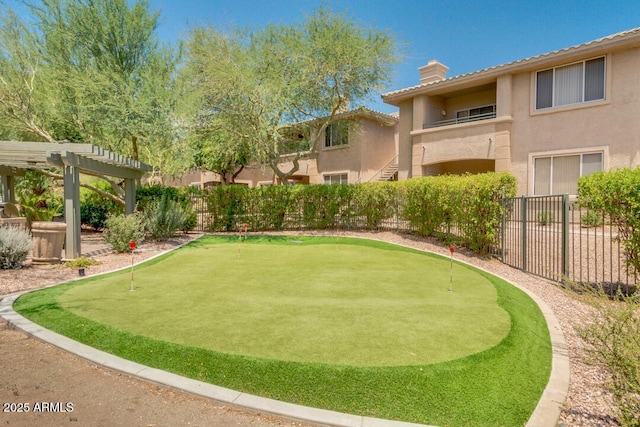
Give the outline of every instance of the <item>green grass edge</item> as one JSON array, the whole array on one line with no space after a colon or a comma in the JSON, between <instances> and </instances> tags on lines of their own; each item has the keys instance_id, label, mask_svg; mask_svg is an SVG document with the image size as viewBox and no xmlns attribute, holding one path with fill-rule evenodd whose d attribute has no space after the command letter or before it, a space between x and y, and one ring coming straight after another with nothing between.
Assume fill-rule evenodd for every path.
<instances>
[{"instance_id":1,"label":"green grass edge","mask_svg":"<svg viewBox=\"0 0 640 427\"><path fill-rule=\"evenodd\" d=\"M488 350L459 360L433 365L381 368L360 368L310 363L295 363L230 355L191 347L186 347L132 334L80 317L65 310L57 303L57 297L71 287L90 283L105 276L97 276L25 294L17 300L14 307L22 315L40 325L85 344L141 364L243 392L298 404L365 416L442 426L505 426L524 425L533 411L547 383L551 370L551 343L546 322L536 303L525 293L501 279L475 267L462 264L486 277L496 287L499 305L510 314L512 330L500 344ZM336 237L251 236L252 243L286 244L290 240L301 240L305 244L336 243ZM340 244L366 245L388 250L403 250L443 258L437 255L374 240L339 237ZM206 236L183 247L237 241L233 236ZM168 257L170 253L138 265L137 270L156 263Z\"/></svg>"}]
</instances>

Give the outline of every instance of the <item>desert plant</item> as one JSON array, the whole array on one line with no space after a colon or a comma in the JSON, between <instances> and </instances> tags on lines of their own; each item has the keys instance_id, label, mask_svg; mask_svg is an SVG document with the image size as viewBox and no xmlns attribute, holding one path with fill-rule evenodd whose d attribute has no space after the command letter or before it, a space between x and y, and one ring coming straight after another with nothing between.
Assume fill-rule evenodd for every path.
<instances>
[{"instance_id":1,"label":"desert plant","mask_svg":"<svg viewBox=\"0 0 640 427\"><path fill-rule=\"evenodd\" d=\"M144 219L140 213L125 215L109 215L104 223L106 227L103 236L104 240L112 246L114 251L119 253L129 251L129 244L131 240L135 240L138 244L144 240Z\"/></svg>"},{"instance_id":2,"label":"desert plant","mask_svg":"<svg viewBox=\"0 0 640 427\"><path fill-rule=\"evenodd\" d=\"M64 265L69 268L74 269L80 268L84 268L100 264L100 262L94 259L82 256L73 260L65 262Z\"/></svg>"},{"instance_id":3,"label":"desert plant","mask_svg":"<svg viewBox=\"0 0 640 427\"><path fill-rule=\"evenodd\" d=\"M0 227L0 269L16 269L21 268L23 263L32 247L32 240L29 233L16 227Z\"/></svg>"},{"instance_id":4,"label":"desert plant","mask_svg":"<svg viewBox=\"0 0 640 427\"><path fill-rule=\"evenodd\" d=\"M29 224L34 221L51 221L54 217L62 215L64 202L62 196L54 185L52 178L38 171L27 171L24 177L19 180L16 185L16 194L21 206Z\"/></svg>"},{"instance_id":5,"label":"desert plant","mask_svg":"<svg viewBox=\"0 0 640 427\"><path fill-rule=\"evenodd\" d=\"M145 226L151 237L155 239L166 239L172 237L178 230L182 230L186 222L189 221L189 212L179 203L170 199L165 193L158 201L152 203L147 209L145 213Z\"/></svg>"},{"instance_id":6,"label":"desert plant","mask_svg":"<svg viewBox=\"0 0 640 427\"><path fill-rule=\"evenodd\" d=\"M598 214L598 213L592 210L587 210L581 217L581 226L586 228L595 227L602 225L603 221L602 214Z\"/></svg>"},{"instance_id":7,"label":"desert plant","mask_svg":"<svg viewBox=\"0 0 640 427\"><path fill-rule=\"evenodd\" d=\"M587 350L590 357L590 361L604 367L611 375L609 384L614 396L619 414L618 420L622 426L640 426L640 293L626 295L619 291L613 300L608 296L602 287L595 290L591 289L582 296L594 307L596 313L590 325L579 329L580 336L590 345Z\"/></svg>"},{"instance_id":8,"label":"desert plant","mask_svg":"<svg viewBox=\"0 0 640 427\"><path fill-rule=\"evenodd\" d=\"M542 211L538 213L537 217L537 221L539 225L546 226L550 225L555 221L555 217L553 212L549 211Z\"/></svg>"}]
</instances>

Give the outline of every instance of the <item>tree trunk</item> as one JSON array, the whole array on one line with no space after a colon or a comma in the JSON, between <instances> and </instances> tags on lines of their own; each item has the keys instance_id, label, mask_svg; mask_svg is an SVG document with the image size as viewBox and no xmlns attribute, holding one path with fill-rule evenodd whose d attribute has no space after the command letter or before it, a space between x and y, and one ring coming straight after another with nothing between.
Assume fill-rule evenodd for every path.
<instances>
[{"instance_id":1,"label":"tree trunk","mask_svg":"<svg viewBox=\"0 0 640 427\"><path fill-rule=\"evenodd\" d=\"M132 158L137 161L139 161L139 151L138 147L137 138L136 136L132 135L131 139L132 141Z\"/></svg>"},{"instance_id":2,"label":"tree trunk","mask_svg":"<svg viewBox=\"0 0 640 427\"><path fill-rule=\"evenodd\" d=\"M240 165L239 169L234 173L233 174L231 178L231 183L234 184L235 182L236 177L239 175L244 168L244 165Z\"/></svg>"},{"instance_id":3,"label":"tree trunk","mask_svg":"<svg viewBox=\"0 0 640 427\"><path fill-rule=\"evenodd\" d=\"M281 181L283 185L290 185L288 178L292 175L299 170L299 164L300 154L297 154L292 161L293 164L290 170L286 172L281 171L278 167L277 160L270 162L270 166L276 175Z\"/></svg>"}]
</instances>

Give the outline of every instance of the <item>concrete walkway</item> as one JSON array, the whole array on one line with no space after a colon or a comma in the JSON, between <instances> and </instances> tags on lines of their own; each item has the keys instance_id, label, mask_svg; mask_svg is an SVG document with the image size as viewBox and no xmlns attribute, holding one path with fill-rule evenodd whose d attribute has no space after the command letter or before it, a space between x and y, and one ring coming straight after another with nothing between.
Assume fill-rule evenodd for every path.
<instances>
[{"instance_id":1,"label":"concrete walkway","mask_svg":"<svg viewBox=\"0 0 640 427\"><path fill-rule=\"evenodd\" d=\"M415 427L424 425L359 416L297 405L247 394L194 380L135 363L85 345L34 324L13 310L13 303L22 293L9 296L0 301L0 317L28 334L79 356L96 364L156 383L225 403L292 419L328 425L348 427ZM555 427L559 419L562 406L566 398L569 382L569 359L565 339L559 324L550 308L539 298L525 289L520 288L535 300L544 314L550 332L553 349L552 371L550 379L536 408L526 426L531 427ZM98 251L109 250L107 246L96 242L83 242L83 255L90 256Z\"/></svg>"}]
</instances>

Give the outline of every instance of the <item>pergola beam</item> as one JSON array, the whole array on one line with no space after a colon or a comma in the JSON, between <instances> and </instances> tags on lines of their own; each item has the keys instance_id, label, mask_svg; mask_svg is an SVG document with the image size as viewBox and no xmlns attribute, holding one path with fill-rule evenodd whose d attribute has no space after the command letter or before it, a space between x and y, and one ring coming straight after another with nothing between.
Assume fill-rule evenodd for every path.
<instances>
[{"instance_id":1,"label":"pergola beam","mask_svg":"<svg viewBox=\"0 0 640 427\"><path fill-rule=\"evenodd\" d=\"M65 219L67 227L65 256L70 259L80 257L80 218L79 173L98 176L103 175L125 179L125 210L127 214L135 212L136 180L141 179L144 174L152 170L151 166L91 144L26 142L0 141L0 173L3 201L16 202L13 187L13 176L23 175L27 169L49 169L53 167L63 169Z\"/></svg>"}]
</instances>

